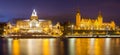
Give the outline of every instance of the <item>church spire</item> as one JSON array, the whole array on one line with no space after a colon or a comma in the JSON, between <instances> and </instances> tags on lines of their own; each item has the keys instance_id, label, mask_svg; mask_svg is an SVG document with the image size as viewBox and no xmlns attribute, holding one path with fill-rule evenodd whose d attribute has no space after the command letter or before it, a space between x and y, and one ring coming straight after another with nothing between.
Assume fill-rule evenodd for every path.
<instances>
[{"instance_id":1,"label":"church spire","mask_svg":"<svg viewBox=\"0 0 120 55\"><path fill-rule=\"evenodd\" d=\"M102 17L102 14L100 10L98 16L98 17Z\"/></svg>"},{"instance_id":2,"label":"church spire","mask_svg":"<svg viewBox=\"0 0 120 55\"><path fill-rule=\"evenodd\" d=\"M35 9L33 9L32 16L37 16L37 11L36 13Z\"/></svg>"},{"instance_id":3,"label":"church spire","mask_svg":"<svg viewBox=\"0 0 120 55\"><path fill-rule=\"evenodd\" d=\"M80 11L81 10L77 10L76 19L76 26L79 27L80 25L81 18Z\"/></svg>"},{"instance_id":4,"label":"church spire","mask_svg":"<svg viewBox=\"0 0 120 55\"><path fill-rule=\"evenodd\" d=\"M98 21L101 25L103 22L103 18L100 10L99 12L98 17Z\"/></svg>"}]
</instances>

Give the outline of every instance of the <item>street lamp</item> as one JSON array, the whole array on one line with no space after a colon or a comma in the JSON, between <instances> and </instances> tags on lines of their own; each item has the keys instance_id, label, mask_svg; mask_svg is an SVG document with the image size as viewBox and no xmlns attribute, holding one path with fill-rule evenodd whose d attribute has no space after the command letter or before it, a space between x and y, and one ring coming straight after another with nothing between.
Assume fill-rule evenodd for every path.
<instances>
[{"instance_id":1,"label":"street lamp","mask_svg":"<svg viewBox=\"0 0 120 55\"><path fill-rule=\"evenodd\" d=\"M72 34L73 36L73 31L74 25L71 25Z\"/></svg>"}]
</instances>

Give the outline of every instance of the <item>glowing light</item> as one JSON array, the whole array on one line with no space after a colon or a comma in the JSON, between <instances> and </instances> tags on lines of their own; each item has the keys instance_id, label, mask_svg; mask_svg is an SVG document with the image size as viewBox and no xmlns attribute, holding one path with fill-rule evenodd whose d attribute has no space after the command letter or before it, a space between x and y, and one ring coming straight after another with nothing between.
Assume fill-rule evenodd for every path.
<instances>
[{"instance_id":1,"label":"glowing light","mask_svg":"<svg viewBox=\"0 0 120 55\"><path fill-rule=\"evenodd\" d=\"M13 46L12 47L13 51L13 55L20 55L20 49L19 40L13 40Z\"/></svg>"},{"instance_id":2,"label":"glowing light","mask_svg":"<svg viewBox=\"0 0 120 55\"><path fill-rule=\"evenodd\" d=\"M32 50L33 44L33 39L28 39L28 55L33 55L31 54L35 55L33 53L33 48Z\"/></svg>"},{"instance_id":3,"label":"glowing light","mask_svg":"<svg viewBox=\"0 0 120 55\"><path fill-rule=\"evenodd\" d=\"M75 53L75 38L73 38L69 40L69 51L70 55L74 55Z\"/></svg>"},{"instance_id":4,"label":"glowing light","mask_svg":"<svg viewBox=\"0 0 120 55\"><path fill-rule=\"evenodd\" d=\"M94 46L94 43L95 39L93 38L91 38L90 41L91 46Z\"/></svg>"},{"instance_id":5,"label":"glowing light","mask_svg":"<svg viewBox=\"0 0 120 55\"><path fill-rule=\"evenodd\" d=\"M36 13L35 8L32 13L32 16L37 16L37 11Z\"/></svg>"},{"instance_id":6,"label":"glowing light","mask_svg":"<svg viewBox=\"0 0 120 55\"><path fill-rule=\"evenodd\" d=\"M14 39L8 39L8 53L12 55L11 53L12 51L11 47L12 49L12 40Z\"/></svg>"},{"instance_id":7,"label":"glowing light","mask_svg":"<svg viewBox=\"0 0 120 55\"><path fill-rule=\"evenodd\" d=\"M49 40L50 39L44 39L43 42L43 55L49 55L50 53Z\"/></svg>"},{"instance_id":8,"label":"glowing light","mask_svg":"<svg viewBox=\"0 0 120 55\"><path fill-rule=\"evenodd\" d=\"M51 38L50 41L50 55L56 55L54 54L55 52L55 48L54 41L56 40Z\"/></svg>"},{"instance_id":9,"label":"glowing light","mask_svg":"<svg viewBox=\"0 0 120 55\"><path fill-rule=\"evenodd\" d=\"M110 41L111 39L110 38L106 38L105 41L105 55L109 55L110 47Z\"/></svg>"},{"instance_id":10,"label":"glowing light","mask_svg":"<svg viewBox=\"0 0 120 55\"><path fill-rule=\"evenodd\" d=\"M101 50L100 43L100 41L99 43L100 39L95 39L95 48L94 46L95 50L95 55L102 55L101 51L102 52Z\"/></svg>"}]
</instances>

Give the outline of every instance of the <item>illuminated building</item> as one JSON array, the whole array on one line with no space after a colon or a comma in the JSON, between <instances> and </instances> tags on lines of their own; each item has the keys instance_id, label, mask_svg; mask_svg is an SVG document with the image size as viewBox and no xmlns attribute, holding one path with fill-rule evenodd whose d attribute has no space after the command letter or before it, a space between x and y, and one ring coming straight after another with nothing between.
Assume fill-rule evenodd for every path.
<instances>
[{"instance_id":1,"label":"illuminated building","mask_svg":"<svg viewBox=\"0 0 120 55\"><path fill-rule=\"evenodd\" d=\"M34 9L30 18L31 19L25 20L18 20L15 25L14 25L9 22L6 27L5 30L4 35L10 35L17 34L15 35L22 34L26 34L24 33L29 34L29 33L32 34L34 36L36 36L36 34L34 35L33 33L37 33L38 37L40 35L53 35L57 36L62 35L62 33L60 29L58 28L54 28L60 25L55 24L57 25L53 26L51 21L49 20L44 20L38 19L37 12L34 10L36 9Z\"/></svg>"},{"instance_id":2,"label":"illuminated building","mask_svg":"<svg viewBox=\"0 0 120 55\"><path fill-rule=\"evenodd\" d=\"M59 22L55 25L52 25L52 21L50 20L44 20L38 19L37 12L34 10L36 9L34 9L30 18L31 19L25 20L17 20L16 24L15 25L10 23L9 21L8 23L4 28L4 34L2 35L7 36L32 36L36 37L43 36L49 36L47 37L54 36L63 36L61 35L66 36L80 36L91 35L95 34L93 35L109 35L107 34L114 35L119 34L120 36L120 28L116 25L114 21L109 22L107 23L108 22L103 22L103 18L101 14L101 12L99 12L99 14L97 18L97 19L84 18L82 17L81 16L80 12L77 12L76 16L76 20L75 24L76 25L72 24L69 23L62 26L61 26Z\"/></svg>"},{"instance_id":3,"label":"illuminated building","mask_svg":"<svg viewBox=\"0 0 120 55\"><path fill-rule=\"evenodd\" d=\"M68 26L68 30L66 32L68 33L65 35L69 36L73 35L71 36L80 36L78 37L82 36L86 36L84 37L89 36L89 37L92 36L97 36L98 35L102 36L113 35L117 35L115 34L120 35L120 30L118 26L116 25L114 21L108 22L103 22L103 18L101 12L99 12L97 19L85 18L82 17L80 13L80 12L81 11L77 12L76 16L76 20L75 24L72 24Z\"/></svg>"},{"instance_id":4,"label":"illuminated building","mask_svg":"<svg viewBox=\"0 0 120 55\"><path fill-rule=\"evenodd\" d=\"M98 19L93 20L95 19L89 19L91 18L88 19L82 18L79 11L78 13L77 11L76 18L76 22L75 29L80 30L90 30L94 29L95 30L107 30L105 29L111 30L115 30L115 27L116 25L114 21L112 21L108 23L103 22L103 18L101 14L101 12L99 12L99 14L97 18Z\"/></svg>"}]
</instances>

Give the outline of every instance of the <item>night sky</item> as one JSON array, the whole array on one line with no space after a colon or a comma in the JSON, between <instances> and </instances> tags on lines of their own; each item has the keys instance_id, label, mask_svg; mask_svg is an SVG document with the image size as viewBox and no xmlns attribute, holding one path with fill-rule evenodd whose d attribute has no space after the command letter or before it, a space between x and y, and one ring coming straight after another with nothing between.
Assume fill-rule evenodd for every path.
<instances>
[{"instance_id":1,"label":"night sky","mask_svg":"<svg viewBox=\"0 0 120 55\"><path fill-rule=\"evenodd\" d=\"M118 24L116 25L120 25L120 0L0 0L0 22L7 22L13 19L18 18L18 19L21 18L29 18L31 15L33 9L36 9L37 13L38 13L39 19L49 19L55 21L65 22L66 21L70 21L74 22L75 21L75 17L76 11L77 10L79 9L81 13L82 17L86 17L95 18L98 16L98 12L101 11L103 16L103 18L105 22L109 22L109 21L113 20Z\"/></svg>"}]
</instances>

